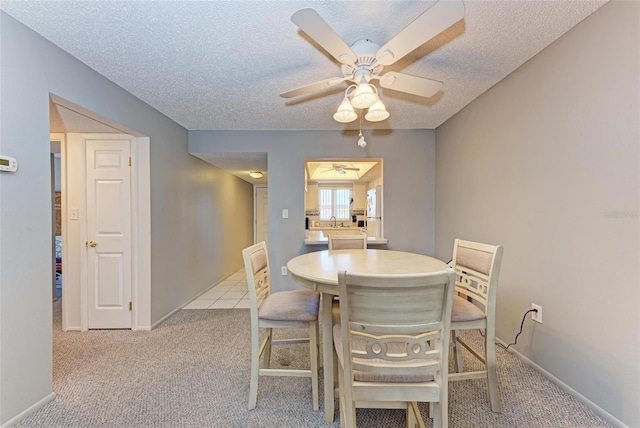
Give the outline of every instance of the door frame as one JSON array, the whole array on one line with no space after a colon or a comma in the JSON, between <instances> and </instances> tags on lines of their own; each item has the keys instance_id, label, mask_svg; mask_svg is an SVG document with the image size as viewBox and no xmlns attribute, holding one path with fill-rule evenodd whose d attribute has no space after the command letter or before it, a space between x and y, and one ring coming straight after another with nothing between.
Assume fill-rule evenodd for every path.
<instances>
[{"instance_id":1,"label":"door frame","mask_svg":"<svg viewBox=\"0 0 640 428\"><path fill-rule=\"evenodd\" d=\"M268 192L268 185L261 184L259 185L254 184L253 191L253 238L254 244L257 243L257 230L258 218L257 211L258 213L257 206L257 189L260 188L266 188Z\"/></svg>"},{"instance_id":2,"label":"door frame","mask_svg":"<svg viewBox=\"0 0 640 428\"><path fill-rule=\"evenodd\" d=\"M151 330L151 259L150 188L150 137L138 137L128 134L73 133L83 138L112 138L118 135L126 135L133 138L131 150L132 163L131 168L131 202L132 246L131 250L132 264L131 293L132 299L132 315L131 330ZM80 225L76 238L69 237L69 180L83 180L81 195L75 195L86 204L86 168L82 166L82 171L72 177L68 170L67 154L69 150L69 134L51 134L50 139L61 143L61 159L62 220L63 226L62 236L63 256L72 254L74 247L79 259L79 267L70 262L65 264L63 276L62 321L62 331L75 330L88 331L88 312L86 266L86 253L84 243L86 239L86 226ZM79 279L78 287L69 287L70 280L74 277ZM82 146L82 160L86 159L86 149ZM78 294L65 297L65 291ZM78 303L69 303L70 300Z\"/></svg>"}]
</instances>

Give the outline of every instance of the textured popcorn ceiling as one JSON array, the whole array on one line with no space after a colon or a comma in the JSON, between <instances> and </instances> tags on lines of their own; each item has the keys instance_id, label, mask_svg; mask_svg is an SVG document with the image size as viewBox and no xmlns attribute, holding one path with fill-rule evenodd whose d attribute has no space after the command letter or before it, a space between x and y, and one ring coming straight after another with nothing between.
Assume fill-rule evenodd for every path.
<instances>
[{"instance_id":1,"label":"textured popcorn ceiling","mask_svg":"<svg viewBox=\"0 0 640 428\"><path fill-rule=\"evenodd\" d=\"M291 14L304 7L313 7L349 45L363 37L383 45L427 8L433 2L411 1L66 1L1 0L0 8L111 80L190 130L330 130L357 129L358 121L345 125L334 122L332 116L341 100L346 84L314 95L288 100L278 96L282 92L335 76L341 76L338 63L290 22ZM465 1L465 19L384 71L397 71L444 81L444 91L429 99L381 89L381 96L391 114L388 120L375 124L363 122L363 128L430 129L438 126L597 9L607 1Z\"/></svg>"}]
</instances>

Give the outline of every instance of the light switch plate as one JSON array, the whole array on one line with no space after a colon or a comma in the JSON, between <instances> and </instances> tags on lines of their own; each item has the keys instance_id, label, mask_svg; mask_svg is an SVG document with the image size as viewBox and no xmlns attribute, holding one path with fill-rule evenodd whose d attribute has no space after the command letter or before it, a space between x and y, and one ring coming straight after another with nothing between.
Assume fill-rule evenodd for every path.
<instances>
[{"instance_id":1,"label":"light switch plate","mask_svg":"<svg viewBox=\"0 0 640 428\"><path fill-rule=\"evenodd\" d=\"M282 212L282 218L287 219L288 217L288 209L283 209Z\"/></svg>"},{"instance_id":2,"label":"light switch plate","mask_svg":"<svg viewBox=\"0 0 640 428\"><path fill-rule=\"evenodd\" d=\"M70 209L69 210L69 219L72 220L78 220L78 209L76 208L72 208Z\"/></svg>"}]
</instances>

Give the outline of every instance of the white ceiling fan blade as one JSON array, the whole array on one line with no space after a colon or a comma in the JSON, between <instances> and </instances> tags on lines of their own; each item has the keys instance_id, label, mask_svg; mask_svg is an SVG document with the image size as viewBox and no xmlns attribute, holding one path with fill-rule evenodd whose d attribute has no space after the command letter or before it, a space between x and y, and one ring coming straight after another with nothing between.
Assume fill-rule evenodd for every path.
<instances>
[{"instance_id":1,"label":"white ceiling fan blade","mask_svg":"<svg viewBox=\"0 0 640 428\"><path fill-rule=\"evenodd\" d=\"M443 82L435 80L423 78L395 72L388 72L379 78L381 87L424 97L431 97L443 88Z\"/></svg>"},{"instance_id":2,"label":"white ceiling fan blade","mask_svg":"<svg viewBox=\"0 0 640 428\"><path fill-rule=\"evenodd\" d=\"M317 91L331 87L339 84L348 79L346 78L340 78L334 77L318 82L313 83L308 85L285 92L279 95L284 98L289 98L308 93Z\"/></svg>"},{"instance_id":3,"label":"white ceiling fan blade","mask_svg":"<svg viewBox=\"0 0 640 428\"><path fill-rule=\"evenodd\" d=\"M455 0L447 1L441 0L433 5L411 23L392 39L379 49L376 55L377 63L386 66L394 63L409 53L454 24L464 17L464 5L462 0Z\"/></svg>"},{"instance_id":4,"label":"white ceiling fan blade","mask_svg":"<svg viewBox=\"0 0 640 428\"><path fill-rule=\"evenodd\" d=\"M354 65L357 57L350 48L314 9L306 8L297 11L291 16L291 21L314 40L342 64L350 65Z\"/></svg>"}]
</instances>

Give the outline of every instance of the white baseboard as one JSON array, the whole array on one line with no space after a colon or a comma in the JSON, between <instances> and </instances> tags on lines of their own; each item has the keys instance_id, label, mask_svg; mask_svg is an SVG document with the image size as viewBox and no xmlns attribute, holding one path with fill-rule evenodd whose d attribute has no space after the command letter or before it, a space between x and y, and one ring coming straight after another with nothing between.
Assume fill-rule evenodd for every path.
<instances>
[{"instance_id":1,"label":"white baseboard","mask_svg":"<svg viewBox=\"0 0 640 428\"><path fill-rule=\"evenodd\" d=\"M226 280L232 274L228 276L213 284L209 287L203 291L199 293L181 306L169 313L159 320L153 324L151 326L148 330L151 330L155 328L167 319L195 300L205 293L213 288L220 283ZM141 329L143 328L138 328Z\"/></svg>"},{"instance_id":2,"label":"white baseboard","mask_svg":"<svg viewBox=\"0 0 640 428\"><path fill-rule=\"evenodd\" d=\"M628 426L618 419L587 398L555 376L513 348L511 348L506 351L513 354L520 360L540 373L563 390L575 398L615 427L624 428L629 428ZM508 344L496 338L496 343L499 343L506 347Z\"/></svg>"},{"instance_id":3,"label":"white baseboard","mask_svg":"<svg viewBox=\"0 0 640 428\"><path fill-rule=\"evenodd\" d=\"M152 324L150 330L152 330L179 311L181 310L184 305L177 308L166 315L156 322Z\"/></svg>"},{"instance_id":4,"label":"white baseboard","mask_svg":"<svg viewBox=\"0 0 640 428\"><path fill-rule=\"evenodd\" d=\"M13 426L17 424L29 416L37 411L55 398L55 393L51 392L51 393L28 408L8 421L1 425L1 428L8 428Z\"/></svg>"}]
</instances>

